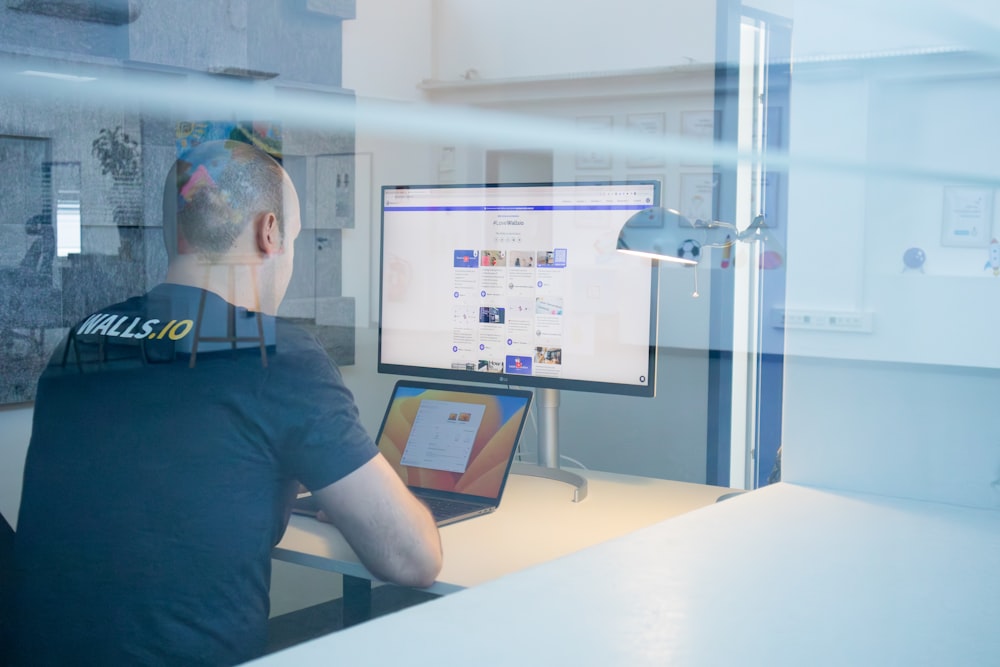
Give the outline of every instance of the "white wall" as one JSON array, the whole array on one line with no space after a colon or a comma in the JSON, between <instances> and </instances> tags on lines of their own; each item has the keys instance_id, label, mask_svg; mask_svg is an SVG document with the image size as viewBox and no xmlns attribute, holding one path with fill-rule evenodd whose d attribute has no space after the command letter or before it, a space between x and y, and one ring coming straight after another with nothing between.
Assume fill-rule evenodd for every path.
<instances>
[{"instance_id":1,"label":"white wall","mask_svg":"<svg viewBox=\"0 0 1000 667\"><path fill-rule=\"evenodd\" d=\"M432 10L433 0L386 1L382 0L356 0L356 19L343 23L343 87L355 91L360 98L377 98L412 101L420 98L417 83L432 76ZM358 121L363 124L365 115L360 114Z\"/></svg>"},{"instance_id":2,"label":"white wall","mask_svg":"<svg viewBox=\"0 0 1000 667\"><path fill-rule=\"evenodd\" d=\"M1000 171L995 160L1000 134L989 110L997 108L1000 67L978 56L938 55L866 62L858 66L802 63L793 79L787 307L870 312L875 326L869 334L788 330L784 409L784 474L787 481L983 507L1000 508L1000 496L992 482L1000 477L1000 439L995 431L995 399L1000 393L1000 352L994 333L1000 323L1000 280L984 269L989 249L943 246L944 185L962 183L995 192L1000 186ZM859 31L856 20L823 3L796 3L796 54L817 55L837 47L831 35L851 33L843 48L860 53L961 44L964 36L975 42L980 32L937 6L899 8L891 20L873 7ZM922 271L904 268L903 253L910 247L921 247L928 257ZM817 155L854 164L854 168L826 170L808 166ZM958 12L981 10L986 3L958 2Z\"/></svg>"},{"instance_id":3,"label":"white wall","mask_svg":"<svg viewBox=\"0 0 1000 667\"><path fill-rule=\"evenodd\" d=\"M612 3L601 0L552 1L512 0L502 3L469 2L464 0L434 0L436 64L434 76L441 80L455 80L472 68L484 79L544 76L556 74L613 71L714 61L714 1L656 0L622 0Z\"/></svg>"}]
</instances>

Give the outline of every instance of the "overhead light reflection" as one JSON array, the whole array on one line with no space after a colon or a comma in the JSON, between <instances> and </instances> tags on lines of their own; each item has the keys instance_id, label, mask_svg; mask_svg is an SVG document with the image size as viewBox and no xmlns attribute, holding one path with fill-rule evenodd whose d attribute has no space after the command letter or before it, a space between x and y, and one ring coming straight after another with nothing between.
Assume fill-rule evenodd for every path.
<instances>
[{"instance_id":1,"label":"overhead light reflection","mask_svg":"<svg viewBox=\"0 0 1000 667\"><path fill-rule=\"evenodd\" d=\"M97 80L97 77L74 75L64 73L33 70L24 70L19 73L26 76L37 77L79 83L83 83Z\"/></svg>"}]
</instances>

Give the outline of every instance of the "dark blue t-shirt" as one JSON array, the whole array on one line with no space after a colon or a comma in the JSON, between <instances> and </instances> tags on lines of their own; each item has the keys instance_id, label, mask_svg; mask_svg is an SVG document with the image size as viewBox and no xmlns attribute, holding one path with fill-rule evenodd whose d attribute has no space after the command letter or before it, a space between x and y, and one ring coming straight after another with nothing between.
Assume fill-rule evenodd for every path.
<instances>
[{"instance_id":1,"label":"dark blue t-shirt","mask_svg":"<svg viewBox=\"0 0 1000 667\"><path fill-rule=\"evenodd\" d=\"M258 656L266 646L271 551L284 531L297 479L313 490L331 484L369 461L377 451L337 370L315 339L297 326L230 306L215 294L176 285L161 285L146 295L103 310L74 327L39 381L17 530L16 654L27 664L234 664Z\"/></svg>"}]
</instances>

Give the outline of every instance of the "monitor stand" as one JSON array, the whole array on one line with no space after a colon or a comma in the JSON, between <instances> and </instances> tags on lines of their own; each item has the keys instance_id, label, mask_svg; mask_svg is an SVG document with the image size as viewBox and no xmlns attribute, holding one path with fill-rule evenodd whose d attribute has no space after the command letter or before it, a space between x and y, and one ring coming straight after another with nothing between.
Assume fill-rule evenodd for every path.
<instances>
[{"instance_id":1,"label":"monitor stand","mask_svg":"<svg viewBox=\"0 0 1000 667\"><path fill-rule=\"evenodd\" d=\"M587 480L579 475L559 468L558 419L560 400L559 389L539 388L535 390L539 421L538 432L538 464L514 463L511 471L516 474L546 478L566 483L574 487L573 502L581 502L587 495Z\"/></svg>"}]
</instances>

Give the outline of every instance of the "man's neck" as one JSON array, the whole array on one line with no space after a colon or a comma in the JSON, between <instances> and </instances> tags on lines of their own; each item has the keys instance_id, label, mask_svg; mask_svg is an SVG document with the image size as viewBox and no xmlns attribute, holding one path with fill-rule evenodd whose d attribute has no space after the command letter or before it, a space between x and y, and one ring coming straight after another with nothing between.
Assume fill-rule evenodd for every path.
<instances>
[{"instance_id":1,"label":"man's neck","mask_svg":"<svg viewBox=\"0 0 1000 667\"><path fill-rule=\"evenodd\" d=\"M165 282L199 288L216 294L233 305L257 312L264 310L259 289L258 272L262 262L258 256L252 255L233 256L229 255L211 260L195 254L186 254L175 257L169 264Z\"/></svg>"}]
</instances>

